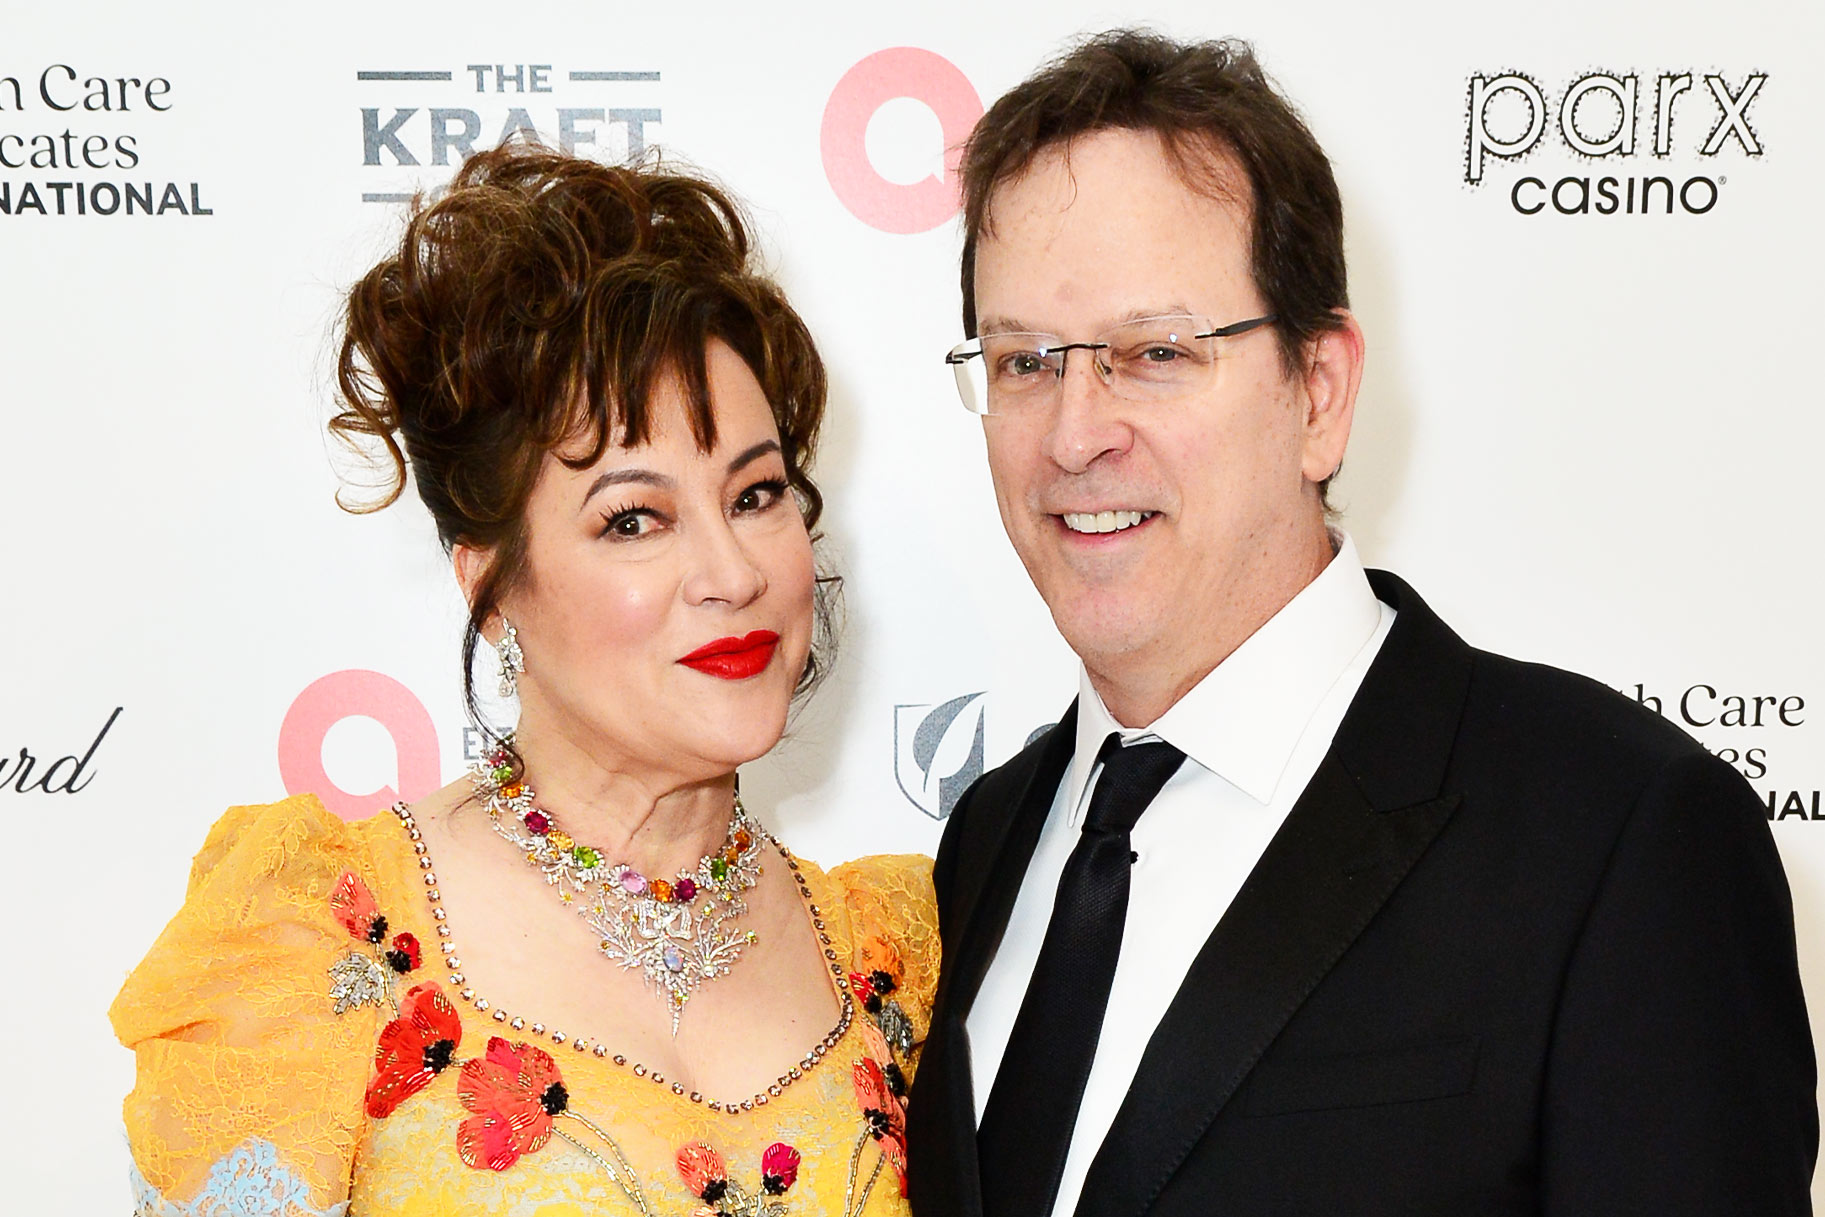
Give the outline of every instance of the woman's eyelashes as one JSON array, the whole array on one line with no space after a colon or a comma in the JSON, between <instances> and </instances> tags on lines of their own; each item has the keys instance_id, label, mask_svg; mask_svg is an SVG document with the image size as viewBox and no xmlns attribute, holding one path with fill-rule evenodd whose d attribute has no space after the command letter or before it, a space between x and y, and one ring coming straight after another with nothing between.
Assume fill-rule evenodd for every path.
<instances>
[{"instance_id":1,"label":"woman's eyelashes","mask_svg":"<svg viewBox=\"0 0 1825 1217\"><path fill-rule=\"evenodd\" d=\"M648 507L635 505L604 513L604 524L601 535L613 539L633 539L646 535L659 525L660 519L658 513Z\"/></svg>"},{"instance_id":2,"label":"woman's eyelashes","mask_svg":"<svg viewBox=\"0 0 1825 1217\"><path fill-rule=\"evenodd\" d=\"M737 495L732 510L737 514L753 514L767 511L784 500L788 487L784 478L769 478L752 484Z\"/></svg>"},{"instance_id":3,"label":"woman's eyelashes","mask_svg":"<svg viewBox=\"0 0 1825 1217\"><path fill-rule=\"evenodd\" d=\"M601 536L615 540L635 540L649 535L670 522L666 515L652 506L636 503L604 511ZM761 514L771 510L787 499L788 484L784 478L767 478L748 485L736 494L729 506L729 514L736 516Z\"/></svg>"}]
</instances>

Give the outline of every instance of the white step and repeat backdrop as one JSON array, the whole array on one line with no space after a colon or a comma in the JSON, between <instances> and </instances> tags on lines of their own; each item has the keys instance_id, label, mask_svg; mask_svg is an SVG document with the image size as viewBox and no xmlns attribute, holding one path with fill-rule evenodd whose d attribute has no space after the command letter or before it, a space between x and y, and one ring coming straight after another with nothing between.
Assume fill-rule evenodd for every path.
<instances>
[{"instance_id":1,"label":"white step and repeat backdrop","mask_svg":"<svg viewBox=\"0 0 1825 1217\"><path fill-rule=\"evenodd\" d=\"M0 896L11 956L1 1129L10 1210L119 1212L127 1201L117 1103L132 1074L103 1017L114 990L179 902L187 860L222 807L312 787L353 815L457 776L472 746L457 699L459 605L425 515L413 503L360 519L336 509L327 370L337 295L396 233L400 196L443 180L463 153L521 127L611 160L654 144L714 172L750 202L774 265L824 347L835 385L824 460L830 554L848 579L848 624L838 674L746 783L754 804L800 852L824 859L935 846L948 798L1058 713L1074 686L1073 665L998 528L976 425L955 404L939 355L958 338L955 197L944 154L990 101L1073 33L1143 19L1177 35L1250 37L1334 157L1346 200L1355 300L1371 345L1356 438L1337 496L1368 561L1401 571L1475 644L1584 671L1653 706L1741 769L1764 798L1793 885L1816 1027L1825 1001L1825 672L1816 512L1825 427L1816 357L1825 257L1815 218L1825 182L1825 8L1810 2L1595 4L1108 4L867 6L326 3L311 6L10 4L0 20L0 387L4 402L4 658L0 658Z\"/></svg>"}]
</instances>

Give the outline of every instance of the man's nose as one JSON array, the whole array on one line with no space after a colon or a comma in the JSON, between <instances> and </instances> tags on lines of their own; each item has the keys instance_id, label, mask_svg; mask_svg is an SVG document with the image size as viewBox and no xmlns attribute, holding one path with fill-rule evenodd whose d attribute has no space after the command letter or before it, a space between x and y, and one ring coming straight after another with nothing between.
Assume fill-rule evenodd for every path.
<instances>
[{"instance_id":1,"label":"man's nose","mask_svg":"<svg viewBox=\"0 0 1825 1217\"><path fill-rule=\"evenodd\" d=\"M1129 404L1113 393L1102 352L1094 348L1078 348L1062 352L1063 360L1056 389L1052 420L1045 438L1045 452L1052 461L1069 472L1081 472L1107 453L1128 451L1134 437L1125 412Z\"/></svg>"}]
</instances>

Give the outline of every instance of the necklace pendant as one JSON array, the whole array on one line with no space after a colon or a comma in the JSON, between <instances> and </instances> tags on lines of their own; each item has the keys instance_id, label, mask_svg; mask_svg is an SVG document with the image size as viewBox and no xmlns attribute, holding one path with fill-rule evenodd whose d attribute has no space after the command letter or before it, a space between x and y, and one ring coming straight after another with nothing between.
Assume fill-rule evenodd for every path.
<instances>
[{"instance_id":1,"label":"necklace pendant","mask_svg":"<svg viewBox=\"0 0 1825 1217\"><path fill-rule=\"evenodd\" d=\"M668 1001L675 1039L685 1005L702 983L728 974L755 935L738 924L749 910L741 894L755 887L761 873L760 852L772 838L750 818L736 793L728 834L721 846L672 879L650 878L623 864L605 865L605 856L596 848L577 842L560 828L551 813L538 807L523 774L514 780L505 750L470 767L476 796L484 802L492 829L518 851L598 934L601 954L624 969L638 969L645 983Z\"/></svg>"}]
</instances>

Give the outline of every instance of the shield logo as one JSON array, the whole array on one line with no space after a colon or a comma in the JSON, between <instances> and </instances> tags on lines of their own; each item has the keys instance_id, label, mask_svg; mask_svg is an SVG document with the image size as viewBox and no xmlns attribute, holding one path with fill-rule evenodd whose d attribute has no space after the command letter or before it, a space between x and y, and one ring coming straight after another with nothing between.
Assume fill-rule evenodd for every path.
<instances>
[{"instance_id":1,"label":"shield logo","mask_svg":"<svg viewBox=\"0 0 1825 1217\"><path fill-rule=\"evenodd\" d=\"M941 704L903 704L894 706L894 755L896 780L905 796L925 814L940 821L948 816L963 793L984 771L984 690L956 697Z\"/></svg>"}]
</instances>

